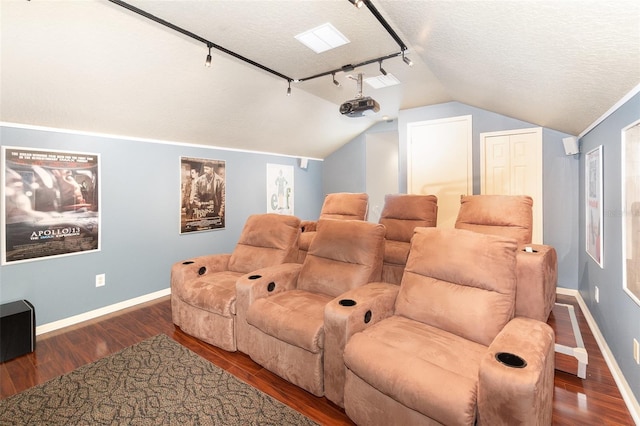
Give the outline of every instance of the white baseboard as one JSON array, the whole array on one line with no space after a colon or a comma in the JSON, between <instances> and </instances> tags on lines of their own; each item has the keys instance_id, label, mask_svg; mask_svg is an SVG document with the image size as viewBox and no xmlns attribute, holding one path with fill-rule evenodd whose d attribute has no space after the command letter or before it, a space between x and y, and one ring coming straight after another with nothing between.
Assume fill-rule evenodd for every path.
<instances>
[{"instance_id":1,"label":"white baseboard","mask_svg":"<svg viewBox=\"0 0 640 426\"><path fill-rule=\"evenodd\" d=\"M133 306L160 298L170 294L170 288L162 290L131 299L101 308L77 315L60 320L45 324L36 327L36 335L40 335L46 333L89 320Z\"/></svg>"},{"instance_id":2,"label":"white baseboard","mask_svg":"<svg viewBox=\"0 0 640 426\"><path fill-rule=\"evenodd\" d=\"M558 287L556 293L563 295L567 295L575 297L585 317L591 331L603 355L604 360L609 368L626 405L636 425L640 425L640 406L616 361L597 324L580 293L576 290L563 288Z\"/></svg>"}]
</instances>

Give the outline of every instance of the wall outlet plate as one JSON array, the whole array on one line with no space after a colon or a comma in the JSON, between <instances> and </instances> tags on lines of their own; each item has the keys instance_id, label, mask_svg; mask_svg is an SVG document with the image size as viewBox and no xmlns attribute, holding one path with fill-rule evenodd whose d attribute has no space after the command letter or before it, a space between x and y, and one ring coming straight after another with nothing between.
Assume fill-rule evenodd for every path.
<instances>
[{"instance_id":1,"label":"wall outlet plate","mask_svg":"<svg viewBox=\"0 0 640 426\"><path fill-rule=\"evenodd\" d=\"M596 303L599 303L599 290L598 286L595 286L595 294L594 296Z\"/></svg>"},{"instance_id":2,"label":"wall outlet plate","mask_svg":"<svg viewBox=\"0 0 640 426\"><path fill-rule=\"evenodd\" d=\"M634 359L637 364L640 364L640 345L637 339L634 338L633 341L633 353Z\"/></svg>"},{"instance_id":3,"label":"wall outlet plate","mask_svg":"<svg viewBox=\"0 0 640 426\"><path fill-rule=\"evenodd\" d=\"M104 274L97 274L95 278L95 286L97 287L101 287L105 285L106 283L106 274L102 273Z\"/></svg>"}]
</instances>

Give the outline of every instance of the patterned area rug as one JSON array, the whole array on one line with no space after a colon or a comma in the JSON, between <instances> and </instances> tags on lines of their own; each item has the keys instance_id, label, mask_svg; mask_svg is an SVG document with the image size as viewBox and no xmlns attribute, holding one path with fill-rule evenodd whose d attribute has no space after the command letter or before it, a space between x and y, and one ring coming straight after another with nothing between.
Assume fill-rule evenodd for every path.
<instances>
[{"instance_id":1,"label":"patterned area rug","mask_svg":"<svg viewBox=\"0 0 640 426\"><path fill-rule=\"evenodd\" d=\"M0 425L182 425L317 425L313 421L262 392L246 384L164 335L158 335L114 354L1 401L0 406Z\"/></svg>"}]
</instances>

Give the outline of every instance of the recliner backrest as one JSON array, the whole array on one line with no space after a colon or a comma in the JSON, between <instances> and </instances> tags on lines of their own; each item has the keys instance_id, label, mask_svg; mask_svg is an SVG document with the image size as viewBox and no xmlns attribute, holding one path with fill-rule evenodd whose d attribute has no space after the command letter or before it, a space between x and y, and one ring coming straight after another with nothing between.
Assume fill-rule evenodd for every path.
<instances>
[{"instance_id":1,"label":"recliner backrest","mask_svg":"<svg viewBox=\"0 0 640 426\"><path fill-rule=\"evenodd\" d=\"M295 262L298 254L298 239L300 232L300 219L294 216L274 214L259 214L250 216L246 222L237 244L230 258L228 267L230 271L246 273L265 267L290 262Z\"/></svg>"},{"instance_id":2,"label":"recliner backrest","mask_svg":"<svg viewBox=\"0 0 640 426\"><path fill-rule=\"evenodd\" d=\"M508 236L515 239L521 244L530 244L532 240L533 213L532 212L533 200L530 196L522 195L470 195L461 197L461 202L455 228L466 229L481 233Z\"/></svg>"},{"instance_id":3,"label":"recliner backrest","mask_svg":"<svg viewBox=\"0 0 640 426\"><path fill-rule=\"evenodd\" d=\"M319 219L331 219L354 220L365 220L367 215L368 207L368 194L364 193L332 193L326 195L321 211Z\"/></svg>"},{"instance_id":4,"label":"recliner backrest","mask_svg":"<svg viewBox=\"0 0 640 426\"><path fill-rule=\"evenodd\" d=\"M373 281L379 281L381 276L385 229L383 225L356 220L319 220L317 231L303 264L298 280L297 289L333 296L337 296L351 289Z\"/></svg>"},{"instance_id":5,"label":"recliner backrest","mask_svg":"<svg viewBox=\"0 0 640 426\"><path fill-rule=\"evenodd\" d=\"M413 235L415 227L435 227L437 223L437 197L433 195L393 194L386 194L384 206L380 216L379 223L386 227L386 234L385 238L389 240L409 242Z\"/></svg>"},{"instance_id":6,"label":"recliner backrest","mask_svg":"<svg viewBox=\"0 0 640 426\"><path fill-rule=\"evenodd\" d=\"M417 228L411 242L411 248L395 306L395 313L488 346L503 327L514 316L516 281L516 241L510 238L457 229Z\"/></svg>"}]
</instances>

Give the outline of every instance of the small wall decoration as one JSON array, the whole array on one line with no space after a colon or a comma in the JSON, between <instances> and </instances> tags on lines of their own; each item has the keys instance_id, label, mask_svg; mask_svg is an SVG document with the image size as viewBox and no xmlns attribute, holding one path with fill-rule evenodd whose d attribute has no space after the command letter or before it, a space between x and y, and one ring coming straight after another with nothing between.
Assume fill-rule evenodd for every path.
<instances>
[{"instance_id":1,"label":"small wall decoration","mask_svg":"<svg viewBox=\"0 0 640 426\"><path fill-rule=\"evenodd\" d=\"M180 234L225 228L226 174L225 161L199 158L181 157L180 162L180 189L181 199L180 222Z\"/></svg>"},{"instance_id":2,"label":"small wall decoration","mask_svg":"<svg viewBox=\"0 0 640 426\"><path fill-rule=\"evenodd\" d=\"M623 289L640 306L640 120L624 129L622 135L622 186L622 217Z\"/></svg>"},{"instance_id":3,"label":"small wall decoration","mask_svg":"<svg viewBox=\"0 0 640 426\"><path fill-rule=\"evenodd\" d=\"M281 214L294 215L294 170L293 166L274 164L267 164L267 212Z\"/></svg>"},{"instance_id":4,"label":"small wall decoration","mask_svg":"<svg viewBox=\"0 0 640 426\"><path fill-rule=\"evenodd\" d=\"M96 154L17 147L2 147L2 163L4 179L2 212L1 216L3 233L2 244L2 264L10 264L47 258L91 252L100 250L99 171L99 156Z\"/></svg>"},{"instance_id":5,"label":"small wall decoration","mask_svg":"<svg viewBox=\"0 0 640 426\"><path fill-rule=\"evenodd\" d=\"M603 202L602 157L603 147L599 146L586 154L585 170L586 228L586 251L601 268L603 267Z\"/></svg>"}]
</instances>

